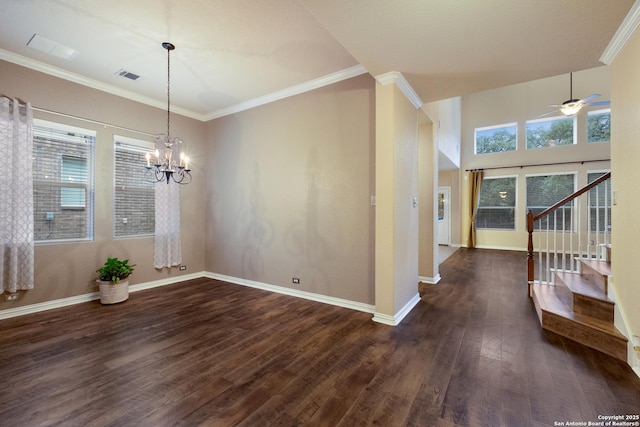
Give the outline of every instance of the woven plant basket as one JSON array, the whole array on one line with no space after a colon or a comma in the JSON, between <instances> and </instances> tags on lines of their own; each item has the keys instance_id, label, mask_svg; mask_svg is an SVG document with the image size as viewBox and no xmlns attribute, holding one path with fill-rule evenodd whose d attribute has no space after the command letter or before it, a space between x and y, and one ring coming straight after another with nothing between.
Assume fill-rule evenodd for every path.
<instances>
[{"instance_id":1,"label":"woven plant basket","mask_svg":"<svg viewBox=\"0 0 640 427\"><path fill-rule=\"evenodd\" d=\"M99 286L100 296L100 300L101 304L113 304L117 303L122 302L128 299L129 293L129 280L124 280L120 281L117 285L109 281L105 281L97 280Z\"/></svg>"}]
</instances>

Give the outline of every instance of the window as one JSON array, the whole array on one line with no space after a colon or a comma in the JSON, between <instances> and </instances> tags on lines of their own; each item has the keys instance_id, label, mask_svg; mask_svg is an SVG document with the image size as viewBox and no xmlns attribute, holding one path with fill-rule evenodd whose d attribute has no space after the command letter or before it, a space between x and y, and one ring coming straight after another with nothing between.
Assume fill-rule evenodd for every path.
<instances>
[{"instance_id":1,"label":"window","mask_svg":"<svg viewBox=\"0 0 640 427\"><path fill-rule=\"evenodd\" d=\"M95 132L88 130L37 119L34 119L33 177L34 193L34 227L35 241L39 242L59 240L87 240L93 238L93 191Z\"/></svg>"},{"instance_id":2,"label":"window","mask_svg":"<svg viewBox=\"0 0 640 427\"><path fill-rule=\"evenodd\" d=\"M526 176L526 189L527 211L531 210L535 216L571 194L575 191L575 174L556 174L552 175ZM571 210L569 206L565 206L558 209L556 215L552 214L541 221L543 230L549 227L549 229L566 230L572 229L571 224ZM540 222L534 223L535 229L540 229Z\"/></svg>"},{"instance_id":3,"label":"window","mask_svg":"<svg viewBox=\"0 0 640 427\"><path fill-rule=\"evenodd\" d=\"M526 121L526 129L527 149L536 149L541 148L575 144L575 117L552 117L552 118L532 120Z\"/></svg>"},{"instance_id":4,"label":"window","mask_svg":"<svg viewBox=\"0 0 640 427\"><path fill-rule=\"evenodd\" d=\"M146 181L144 176L146 161L145 154L154 151L155 147L153 143L119 136L114 136L115 169L114 186L114 237L128 237L154 234L155 227L155 185Z\"/></svg>"},{"instance_id":5,"label":"window","mask_svg":"<svg viewBox=\"0 0 640 427\"><path fill-rule=\"evenodd\" d=\"M587 143L610 142L611 118L610 109L591 111L587 113Z\"/></svg>"},{"instance_id":6,"label":"window","mask_svg":"<svg viewBox=\"0 0 640 427\"><path fill-rule=\"evenodd\" d=\"M516 180L516 177L502 177L498 178L484 178L481 186L475 224L477 229L515 229Z\"/></svg>"},{"instance_id":7,"label":"window","mask_svg":"<svg viewBox=\"0 0 640 427\"><path fill-rule=\"evenodd\" d=\"M610 181L606 181L589 191L589 214L590 228L591 232L610 232L611 224L611 185ZM606 172L590 172L587 175L588 184L594 181L604 174Z\"/></svg>"},{"instance_id":8,"label":"window","mask_svg":"<svg viewBox=\"0 0 640 427\"><path fill-rule=\"evenodd\" d=\"M475 154L504 152L516 150L517 146L517 123L511 123L509 124L478 128L475 129Z\"/></svg>"},{"instance_id":9,"label":"window","mask_svg":"<svg viewBox=\"0 0 640 427\"><path fill-rule=\"evenodd\" d=\"M62 156L62 176L61 181L69 186L61 186L61 207L66 208L86 208L86 184L88 183L87 176L87 160L84 158L77 158L66 156Z\"/></svg>"}]
</instances>

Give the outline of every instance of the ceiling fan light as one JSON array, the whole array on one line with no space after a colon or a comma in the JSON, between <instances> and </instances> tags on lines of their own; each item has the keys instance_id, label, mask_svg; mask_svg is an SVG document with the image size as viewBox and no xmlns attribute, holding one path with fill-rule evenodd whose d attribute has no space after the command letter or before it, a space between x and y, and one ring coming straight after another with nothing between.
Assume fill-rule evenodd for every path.
<instances>
[{"instance_id":1,"label":"ceiling fan light","mask_svg":"<svg viewBox=\"0 0 640 427\"><path fill-rule=\"evenodd\" d=\"M560 110L565 116L570 116L574 115L578 113L582 107L582 103L572 103L564 105L560 108Z\"/></svg>"}]
</instances>

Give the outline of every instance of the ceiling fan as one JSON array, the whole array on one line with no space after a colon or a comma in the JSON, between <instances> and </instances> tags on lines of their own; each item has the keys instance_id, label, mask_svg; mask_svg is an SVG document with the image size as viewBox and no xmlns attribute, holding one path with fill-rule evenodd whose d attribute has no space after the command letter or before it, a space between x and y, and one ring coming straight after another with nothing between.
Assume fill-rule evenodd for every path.
<instances>
[{"instance_id":1,"label":"ceiling fan","mask_svg":"<svg viewBox=\"0 0 640 427\"><path fill-rule=\"evenodd\" d=\"M570 99L560 104L547 105L550 107L557 108L557 110L544 114L540 117L552 114L558 111L567 116L572 116L578 113L583 107L590 106L601 106L610 105L610 101L590 102L594 99L602 95L599 94L593 94L581 99L574 99L572 91L572 73L570 73Z\"/></svg>"}]
</instances>

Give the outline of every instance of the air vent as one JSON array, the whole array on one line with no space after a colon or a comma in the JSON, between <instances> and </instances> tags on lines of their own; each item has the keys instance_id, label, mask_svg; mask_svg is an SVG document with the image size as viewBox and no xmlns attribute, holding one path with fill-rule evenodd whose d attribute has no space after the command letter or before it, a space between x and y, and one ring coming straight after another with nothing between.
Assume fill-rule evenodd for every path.
<instances>
[{"instance_id":1,"label":"air vent","mask_svg":"<svg viewBox=\"0 0 640 427\"><path fill-rule=\"evenodd\" d=\"M121 69L116 74L118 75L134 81L140 78L140 76L131 72Z\"/></svg>"}]
</instances>

